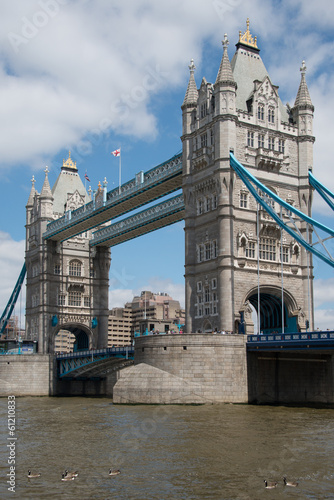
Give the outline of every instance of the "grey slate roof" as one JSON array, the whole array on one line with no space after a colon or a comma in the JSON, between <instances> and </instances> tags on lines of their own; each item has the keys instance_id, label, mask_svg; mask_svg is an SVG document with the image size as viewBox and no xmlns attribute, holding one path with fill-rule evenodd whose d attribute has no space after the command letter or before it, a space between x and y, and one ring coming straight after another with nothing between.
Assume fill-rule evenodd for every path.
<instances>
[{"instance_id":1,"label":"grey slate roof","mask_svg":"<svg viewBox=\"0 0 334 500\"><path fill-rule=\"evenodd\" d=\"M52 194L54 198L53 209L54 213L63 214L64 212L64 207L68 199L68 194L74 194L76 190L84 197L86 194L86 199L88 204L89 197L86 191L83 183L77 171L70 171L62 169L52 189Z\"/></svg>"},{"instance_id":2,"label":"grey slate roof","mask_svg":"<svg viewBox=\"0 0 334 500\"><path fill-rule=\"evenodd\" d=\"M247 111L247 107L246 103L254 89L254 80L263 81L265 77L270 78L266 68L258 52L241 45L235 53L231 62L231 65L234 78L237 84L236 99L236 108ZM279 104L281 115L283 121L288 121L288 115L285 107L279 98Z\"/></svg>"}]
</instances>

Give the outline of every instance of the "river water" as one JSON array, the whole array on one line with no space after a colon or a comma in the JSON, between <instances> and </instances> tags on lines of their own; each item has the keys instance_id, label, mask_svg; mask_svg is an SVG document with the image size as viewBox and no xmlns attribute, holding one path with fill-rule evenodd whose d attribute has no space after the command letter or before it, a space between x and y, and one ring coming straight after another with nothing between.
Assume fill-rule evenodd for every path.
<instances>
[{"instance_id":1,"label":"river water","mask_svg":"<svg viewBox=\"0 0 334 500\"><path fill-rule=\"evenodd\" d=\"M334 499L334 410L326 409L236 405L164 406L114 405L110 399L25 397L16 399L15 441L9 439L7 398L0 398L0 410L2 427L0 498L34 499L104 499L138 500L201 499L216 500L245 499L254 500L269 499ZM7 482L9 449L6 444L15 442L15 492L9 491ZM79 471L79 476L73 481L61 482L61 474L66 469ZM283 486L282 476L300 483L296 488ZM265 490L264 479L279 482L277 489ZM27 479L28 469L42 474L38 479ZM121 473L112 477L108 475L109 468L120 469Z\"/></svg>"}]
</instances>

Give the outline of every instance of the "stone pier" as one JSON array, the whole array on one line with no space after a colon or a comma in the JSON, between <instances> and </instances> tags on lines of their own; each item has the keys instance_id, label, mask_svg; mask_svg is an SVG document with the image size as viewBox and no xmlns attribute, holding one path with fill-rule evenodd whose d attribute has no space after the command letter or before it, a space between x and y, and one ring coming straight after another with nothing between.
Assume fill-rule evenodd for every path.
<instances>
[{"instance_id":1,"label":"stone pier","mask_svg":"<svg viewBox=\"0 0 334 500\"><path fill-rule=\"evenodd\" d=\"M246 351L246 336L242 335L200 334L184 334L182 335L160 335L137 338L135 346L135 365L121 371L120 376L114 387L113 398L114 403L178 404L233 402L238 403L248 403Z\"/></svg>"}]
</instances>

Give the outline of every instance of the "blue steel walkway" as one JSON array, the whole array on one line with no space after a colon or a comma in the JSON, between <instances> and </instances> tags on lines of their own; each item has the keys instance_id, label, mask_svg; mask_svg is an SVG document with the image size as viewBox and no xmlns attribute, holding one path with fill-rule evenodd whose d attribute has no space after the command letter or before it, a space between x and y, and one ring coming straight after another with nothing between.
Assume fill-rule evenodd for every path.
<instances>
[{"instance_id":1,"label":"blue steel walkway","mask_svg":"<svg viewBox=\"0 0 334 500\"><path fill-rule=\"evenodd\" d=\"M80 351L72 353L56 355L58 375L58 378L77 378L81 376L87 377L87 375L92 376L108 365L117 364L118 366L124 364L125 360L127 365L133 361L134 355L134 347L130 346L125 346L123 347L115 347L103 349Z\"/></svg>"},{"instance_id":2,"label":"blue steel walkway","mask_svg":"<svg viewBox=\"0 0 334 500\"><path fill-rule=\"evenodd\" d=\"M247 351L285 351L289 350L293 351L300 350L305 351L314 349L318 350L322 349L327 350L329 349L334 350L334 331L317 331L313 332L291 333L282 334L260 335L247 335Z\"/></svg>"}]
</instances>

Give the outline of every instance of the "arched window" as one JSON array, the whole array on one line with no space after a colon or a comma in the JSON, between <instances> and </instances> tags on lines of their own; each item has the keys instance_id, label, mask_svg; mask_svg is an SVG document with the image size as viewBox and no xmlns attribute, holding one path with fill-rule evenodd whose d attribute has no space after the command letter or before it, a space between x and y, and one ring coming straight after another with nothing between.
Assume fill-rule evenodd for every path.
<instances>
[{"instance_id":1,"label":"arched window","mask_svg":"<svg viewBox=\"0 0 334 500\"><path fill-rule=\"evenodd\" d=\"M270 123L274 123L275 121L275 113L274 108L270 107L269 106L268 113L268 122Z\"/></svg>"},{"instance_id":2,"label":"arched window","mask_svg":"<svg viewBox=\"0 0 334 500\"><path fill-rule=\"evenodd\" d=\"M264 121L264 108L263 104L259 104L258 109L258 120Z\"/></svg>"},{"instance_id":3,"label":"arched window","mask_svg":"<svg viewBox=\"0 0 334 500\"><path fill-rule=\"evenodd\" d=\"M72 260L69 264L69 275L72 276L81 276L81 272L82 264L80 261L76 260Z\"/></svg>"}]
</instances>

